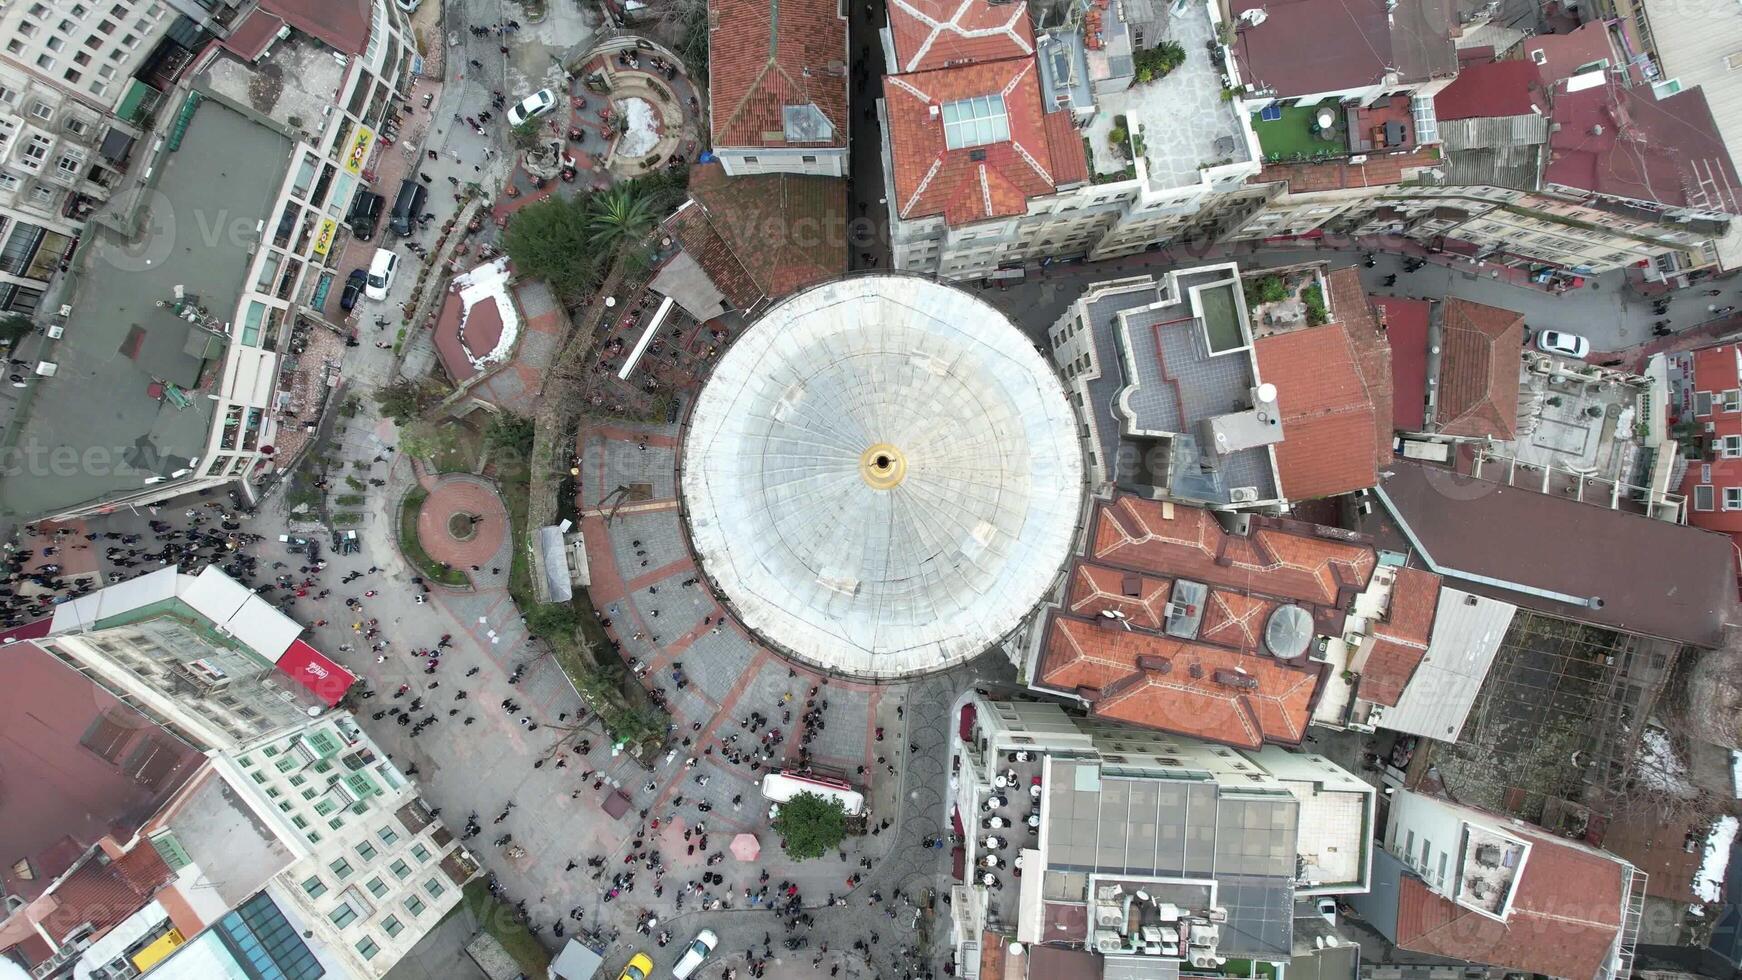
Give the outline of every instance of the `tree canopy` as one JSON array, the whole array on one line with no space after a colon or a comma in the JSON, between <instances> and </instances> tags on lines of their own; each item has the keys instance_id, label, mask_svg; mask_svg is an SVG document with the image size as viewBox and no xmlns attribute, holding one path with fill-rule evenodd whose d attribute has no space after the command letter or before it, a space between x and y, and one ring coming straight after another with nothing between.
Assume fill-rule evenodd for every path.
<instances>
[{"instance_id":1,"label":"tree canopy","mask_svg":"<svg viewBox=\"0 0 1742 980\"><path fill-rule=\"evenodd\" d=\"M596 286L602 276L604 262L591 233L588 198L557 195L524 207L516 212L504 231L503 244L519 274L544 279L559 296L567 300L579 299Z\"/></svg>"},{"instance_id":2,"label":"tree canopy","mask_svg":"<svg viewBox=\"0 0 1742 980\"><path fill-rule=\"evenodd\" d=\"M846 814L842 804L839 800L808 793L801 793L782 805L773 823L774 829L781 835L783 848L790 857L801 860L820 857L836 849L847 834Z\"/></svg>"}]
</instances>

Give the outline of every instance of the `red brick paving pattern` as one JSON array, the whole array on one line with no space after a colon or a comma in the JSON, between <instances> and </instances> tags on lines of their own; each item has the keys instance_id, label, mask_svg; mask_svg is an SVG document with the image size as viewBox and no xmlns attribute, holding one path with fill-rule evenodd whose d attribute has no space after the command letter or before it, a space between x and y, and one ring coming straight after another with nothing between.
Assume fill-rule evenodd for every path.
<instances>
[{"instance_id":1,"label":"red brick paving pattern","mask_svg":"<svg viewBox=\"0 0 1742 980\"><path fill-rule=\"evenodd\" d=\"M471 477L450 475L439 478L421 507L417 523L418 537L426 552L434 559L467 572L472 565L483 565L496 555L506 537L507 514L497 494L489 487ZM483 519L475 525L472 537L462 541L453 537L449 529L449 518L456 513L479 514Z\"/></svg>"}]
</instances>

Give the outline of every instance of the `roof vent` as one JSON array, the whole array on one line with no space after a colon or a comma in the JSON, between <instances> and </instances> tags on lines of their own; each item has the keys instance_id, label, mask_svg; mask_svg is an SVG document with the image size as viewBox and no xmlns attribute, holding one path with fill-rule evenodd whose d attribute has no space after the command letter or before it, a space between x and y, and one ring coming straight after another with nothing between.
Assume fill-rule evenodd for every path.
<instances>
[{"instance_id":1,"label":"roof vent","mask_svg":"<svg viewBox=\"0 0 1742 980\"><path fill-rule=\"evenodd\" d=\"M984 162L987 157L985 149L974 149L970 151L969 157L971 161L980 162Z\"/></svg>"}]
</instances>

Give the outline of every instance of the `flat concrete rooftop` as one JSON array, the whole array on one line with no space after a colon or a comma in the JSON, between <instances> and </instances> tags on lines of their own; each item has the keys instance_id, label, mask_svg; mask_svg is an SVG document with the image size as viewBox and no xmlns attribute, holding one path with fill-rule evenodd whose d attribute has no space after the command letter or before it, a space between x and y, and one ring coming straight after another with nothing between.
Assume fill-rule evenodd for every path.
<instances>
[{"instance_id":1,"label":"flat concrete rooftop","mask_svg":"<svg viewBox=\"0 0 1742 980\"><path fill-rule=\"evenodd\" d=\"M172 474L203 452L216 406L205 395L222 371L224 343L155 304L172 299L178 283L221 323L232 320L250 261L288 165L290 140L209 98L198 107L179 149L159 160L155 193L148 195L142 235L130 242L103 231L85 246L65 334L48 358L58 364L57 376L36 383L10 436L17 451L0 471L0 513L29 519L142 488L147 477ZM155 392L164 383L187 391L184 408Z\"/></svg>"}]
</instances>

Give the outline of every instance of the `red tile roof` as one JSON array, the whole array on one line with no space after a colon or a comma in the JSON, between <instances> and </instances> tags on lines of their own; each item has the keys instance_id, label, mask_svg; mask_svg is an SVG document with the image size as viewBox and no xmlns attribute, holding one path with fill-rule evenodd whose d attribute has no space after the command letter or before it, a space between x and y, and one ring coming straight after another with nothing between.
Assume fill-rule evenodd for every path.
<instances>
[{"instance_id":1,"label":"red tile roof","mask_svg":"<svg viewBox=\"0 0 1742 980\"><path fill-rule=\"evenodd\" d=\"M1308 607L1320 632L1340 632L1342 611L1353 592L1365 588L1374 570L1374 553L1369 546L1336 537L1342 532L1259 518L1249 536L1227 535L1208 511L1122 495L1096 509L1089 553L1071 568L1065 605L1050 617L1034 685L1084 697L1094 715L1236 745L1255 747L1266 742L1299 744L1322 679L1321 664L1280 661L1265 648L1262 637L1271 612L1287 601ZM1160 632L1175 579L1188 579L1210 586L1195 639L1180 639ZM1124 614L1124 623L1100 615L1110 609Z\"/></svg>"},{"instance_id":2,"label":"red tile roof","mask_svg":"<svg viewBox=\"0 0 1742 980\"><path fill-rule=\"evenodd\" d=\"M713 145L720 147L777 147L781 146L842 147L847 146L847 26L836 0L709 0L709 95ZM784 107L814 104L833 128L830 140L789 144L784 135Z\"/></svg>"},{"instance_id":3,"label":"red tile roof","mask_svg":"<svg viewBox=\"0 0 1742 980\"><path fill-rule=\"evenodd\" d=\"M1386 616L1370 629L1376 641L1361 672L1359 697L1381 704L1394 706L1425 655L1429 643L1441 585L1440 577L1424 570L1406 567L1398 569L1393 584Z\"/></svg>"},{"instance_id":4,"label":"red tile roof","mask_svg":"<svg viewBox=\"0 0 1742 980\"><path fill-rule=\"evenodd\" d=\"M1435 116L1442 122L1473 118L1506 117L1547 111L1548 99L1540 70L1528 59L1466 63L1455 80L1434 97Z\"/></svg>"},{"instance_id":5,"label":"red tile roof","mask_svg":"<svg viewBox=\"0 0 1742 980\"><path fill-rule=\"evenodd\" d=\"M1313 164L1266 164L1255 179L1259 182L1286 182L1292 193L1300 193L1391 185L1400 183L1409 171L1439 166L1442 161L1436 147L1426 147L1407 153L1369 155L1364 163L1354 164L1347 158Z\"/></svg>"},{"instance_id":6,"label":"red tile roof","mask_svg":"<svg viewBox=\"0 0 1742 980\"><path fill-rule=\"evenodd\" d=\"M59 939L84 923L90 922L99 936L143 907L155 891L170 879L172 872L149 843L141 842L118 861L104 863L92 857L63 879L50 894L54 907L38 917L35 913L44 905L33 905L30 912L45 932Z\"/></svg>"},{"instance_id":7,"label":"red tile roof","mask_svg":"<svg viewBox=\"0 0 1742 980\"><path fill-rule=\"evenodd\" d=\"M1313 499L1373 486L1377 481L1375 411L1358 368L1347 331L1339 322L1260 337L1254 345L1261 380L1276 385L1284 439L1273 448L1282 490L1291 499Z\"/></svg>"},{"instance_id":8,"label":"red tile roof","mask_svg":"<svg viewBox=\"0 0 1742 980\"><path fill-rule=\"evenodd\" d=\"M764 299L764 295L729 245L714 227L705 209L693 202L674 213L667 221L665 226L685 250L737 311L749 310ZM692 168L692 179L704 168L717 167L717 164L701 164Z\"/></svg>"},{"instance_id":9,"label":"red tile roof","mask_svg":"<svg viewBox=\"0 0 1742 980\"><path fill-rule=\"evenodd\" d=\"M1148 629L1162 629L1165 607L1171 594L1172 580L1088 563L1077 563L1071 571L1069 592L1065 608L1074 615L1091 619L1109 611L1121 613L1131 624Z\"/></svg>"},{"instance_id":10,"label":"red tile roof","mask_svg":"<svg viewBox=\"0 0 1742 980\"><path fill-rule=\"evenodd\" d=\"M19 642L0 648L0 665L8 681L0 696L0 766L10 784L31 787L30 793L12 792L0 797L0 870L6 892L32 899L56 876L66 871L87 848L109 834L126 839L168 800L203 763L202 755L31 643ZM21 879L10 870L20 860L30 860L36 877Z\"/></svg>"},{"instance_id":11,"label":"red tile roof","mask_svg":"<svg viewBox=\"0 0 1742 980\"><path fill-rule=\"evenodd\" d=\"M898 74L971 63L1024 57L1034 54L1034 38L1026 3L991 3L986 0L890 0L886 10L896 58L889 71Z\"/></svg>"},{"instance_id":12,"label":"red tile roof","mask_svg":"<svg viewBox=\"0 0 1742 980\"><path fill-rule=\"evenodd\" d=\"M1298 744L1304 735L1323 665L1291 666L1264 654L1182 641L1163 635L1130 631L1064 615L1054 615L1049 623L1046 668L1038 683L1066 691L1093 688L1090 711L1097 716L1253 749L1267 742ZM1234 686L1227 681L1237 674L1255 686Z\"/></svg>"},{"instance_id":13,"label":"red tile roof","mask_svg":"<svg viewBox=\"0 0 1742 980\"><path fill-rule=\"evenodd\" d=\"M292 27L319 40L336 50L351 55L363 54L366 49L371 23L371 5L368 0L262 0L258 8L277 16Z\"/></svg>"},{"instance_id":14,"label":"red tile roof","mask_svg":"<svg viewBox=\"0 0 1742 980\"><path fill-rule=\"evenodd\" d=\"M1383 468L1392 458L1393 424L1392 352L1388 336L1380 327L1355 269L1351 267L1333 271L1328 277L1332 312L1343 327L1355 352L1356 366L1374 409L1374 456L1377 467Z\"/></svg>"},{"instance_id":15,"label":"red tile roof","mask_svg":"<svg viewBox=\"0 0 1742 980\"><path fill-rule=\"evenodd\" d=\"M1451 76L1457 69L1457 58L1444 9L1426 0L1415 0L1400 7L1385 0L1232 0L1230 20L1239 25L1232 48L1244 81L1285 98L1378 85L1393 71L1406 82ZM1260 25L1241 22L1242 15L1250 9L1262 9L1267 16Z\"/></svg>"},{"instance_id":16,"label":"red tile roof","mask_svg":"<svg viewBox=\"0 0 1742 980\"><path fill-rule=\"evenodd\" d=\"M1389 342L1392 386L1392 427L1407 432L1425 432L1428 346L1428 331L1431 307L1428 301L1410 298L1373 296L1370 300Z\"/></svg>"},{"instance_id":17,"label":"red tile roof","mask_svg":"<svg viewBox=\"0 0 1742 980\"><path fill-rule=\"evenodd\" d=\"M1441 362L1435 430L1449 436L1514 438L1520 385L1520 363L1525 335L1524 319L1521 313L1452 298L1444 303L1444 351Z\"/></svg>"},{"instance_id":18,"label":"red tile roof","mask_svg":"<svg viewBox=\"0 0 1742 980\"><path fill-rule=\"evenodd\" d=\"M1502 923L1435 895L1415 876L1404 876L1399 890L1396 944L1405 949L1530 973L1569 978L1595 977L1607 963L1620 930L1624 867L1618 859L1515 824L1507 829L1528 838L1532 846L1515 890L1511 912Z\"/></svg>"},{"instance_id":19,"label":"red tile roof","mask_svg":"<svg viewBox=\"0 0 1742 980\"><path fill-rule=\"evenodd\" d=\"M779 299L812 284L844 275L848 266L846 181L838 178L781 174L728 177L718 163L691 168L689 192L757 288L770 299Z\"/></svg>"},{"instance_id":20,"label":"red tile roof","mask_svg":"<svg viewBox=\"0 0 1742 980\"><path fill-rule=\"evenodd\" d=\"M1598 86L1570 93L1563 82L1556 90L1550 141L1550 159L1544 175L1545 182L1616 197L1735 214L1742 213L1742 184L1701 89L1693 88L1657 101L1645 86L1626 88L1611 79Z\"/></svg>"},{"instance_id":21,"label":"red tile roof","mask_svg":"<svg viewBox=\"0 0 1742 980\"><path fill-rule=\"evenodd\" d=\"M1742 435L1742 412L1726 411L1717 393L1740 387L1738 359L1742 357L1742 346L1728 344L1697 350L1686 356L1691 359L1692 383L1688 389L1714 393L1712 411L1709 415L1694 416L1694 405L1670 403L1670 422L1688 422L1711 427L1710 437L1715 440L1725 436ZM1726 458L1714 452L1711 457L1687 468L1680 491L1692 502L1695 486L1712 485L1715 504L1721 500L1721 487L1742 485L1742 458ZM1694 526L1742 537L1742 510L1696 510L1689 504L1688 523Z\"/></svg>"},{"instance_id":22,"label":"red tile roof","mask_svg":"<svg viewBox=\"0 0 1742 980\"><path fill-rule=\"evenodd\" d=\"M1068 145L1053 147L1042 111L1036 61L1031 57L884 77L893 176L899 217L907 220L941 214L950 226L1025 213L1028 198L1053 192L1060 181L1051 170L1054 153L1068 158L1073 146L1080 156L1081 140L1074 132ZM1001 95L1005 106L1010 140L950 150L946 145L940 107L955 100Z\"/></svg>"},{"instance_id":23,"label":"red tile roof","mask_svg":"<svg viewBox=\"0 0 1742 980\"><path fill-rule=\"evenodd\" d=\"M1090 179L1088 160L1082 144L1082 134L1075 126L1069 113L1063 110L1044 113L1043 120L1047 136L1052 166L1051 175L1056 186L1063 187L1083 183Z\"/></svg>"},{"instance_id":24,"label":"red tile roof","mask_svg":"<svg viewBox=\"0 0 1742 980\"><path fill-rule=\"evenodd\" d=\"M246 61L252 62L261 55L275 38L276 34L284 25L285 21L263 9L256 8L224 39L223 46Z\"/></svg>"},{"instance_id":25,"label":"red tile roof","mask_svg":"<svg viewBox=\"0 0 1742 980\"><path fill-rule=\"evenodd\" d=\"M1290 600L1341 609L1348 598L1368 587L1377 558L1369 544L1336 538L1333 529L1288 526L1259 519L1249 537L1229 536L1209 511L1195 507L1172 505L1172 518L1163 515L1168 506L1161 502L1123 494L1097 509L1088 557L1096 562Z\"/></svg>"},{"instance_id":26,"label":"red tile roof","mask_svg":"<svg viewBox=\"0 0 1742 980\"><path fill-rule=\"evenodd\" d=\"M1608 60L1613 68L1621 60L1610 37L1608 23L1598 19L1566 33L1541 34L1524 39L1522 57L1525 62L1534 64L1540 59L1539 76L1550 85L1572 76L1577 68L1602 60Z\"/></svg>"}]
</instances>

